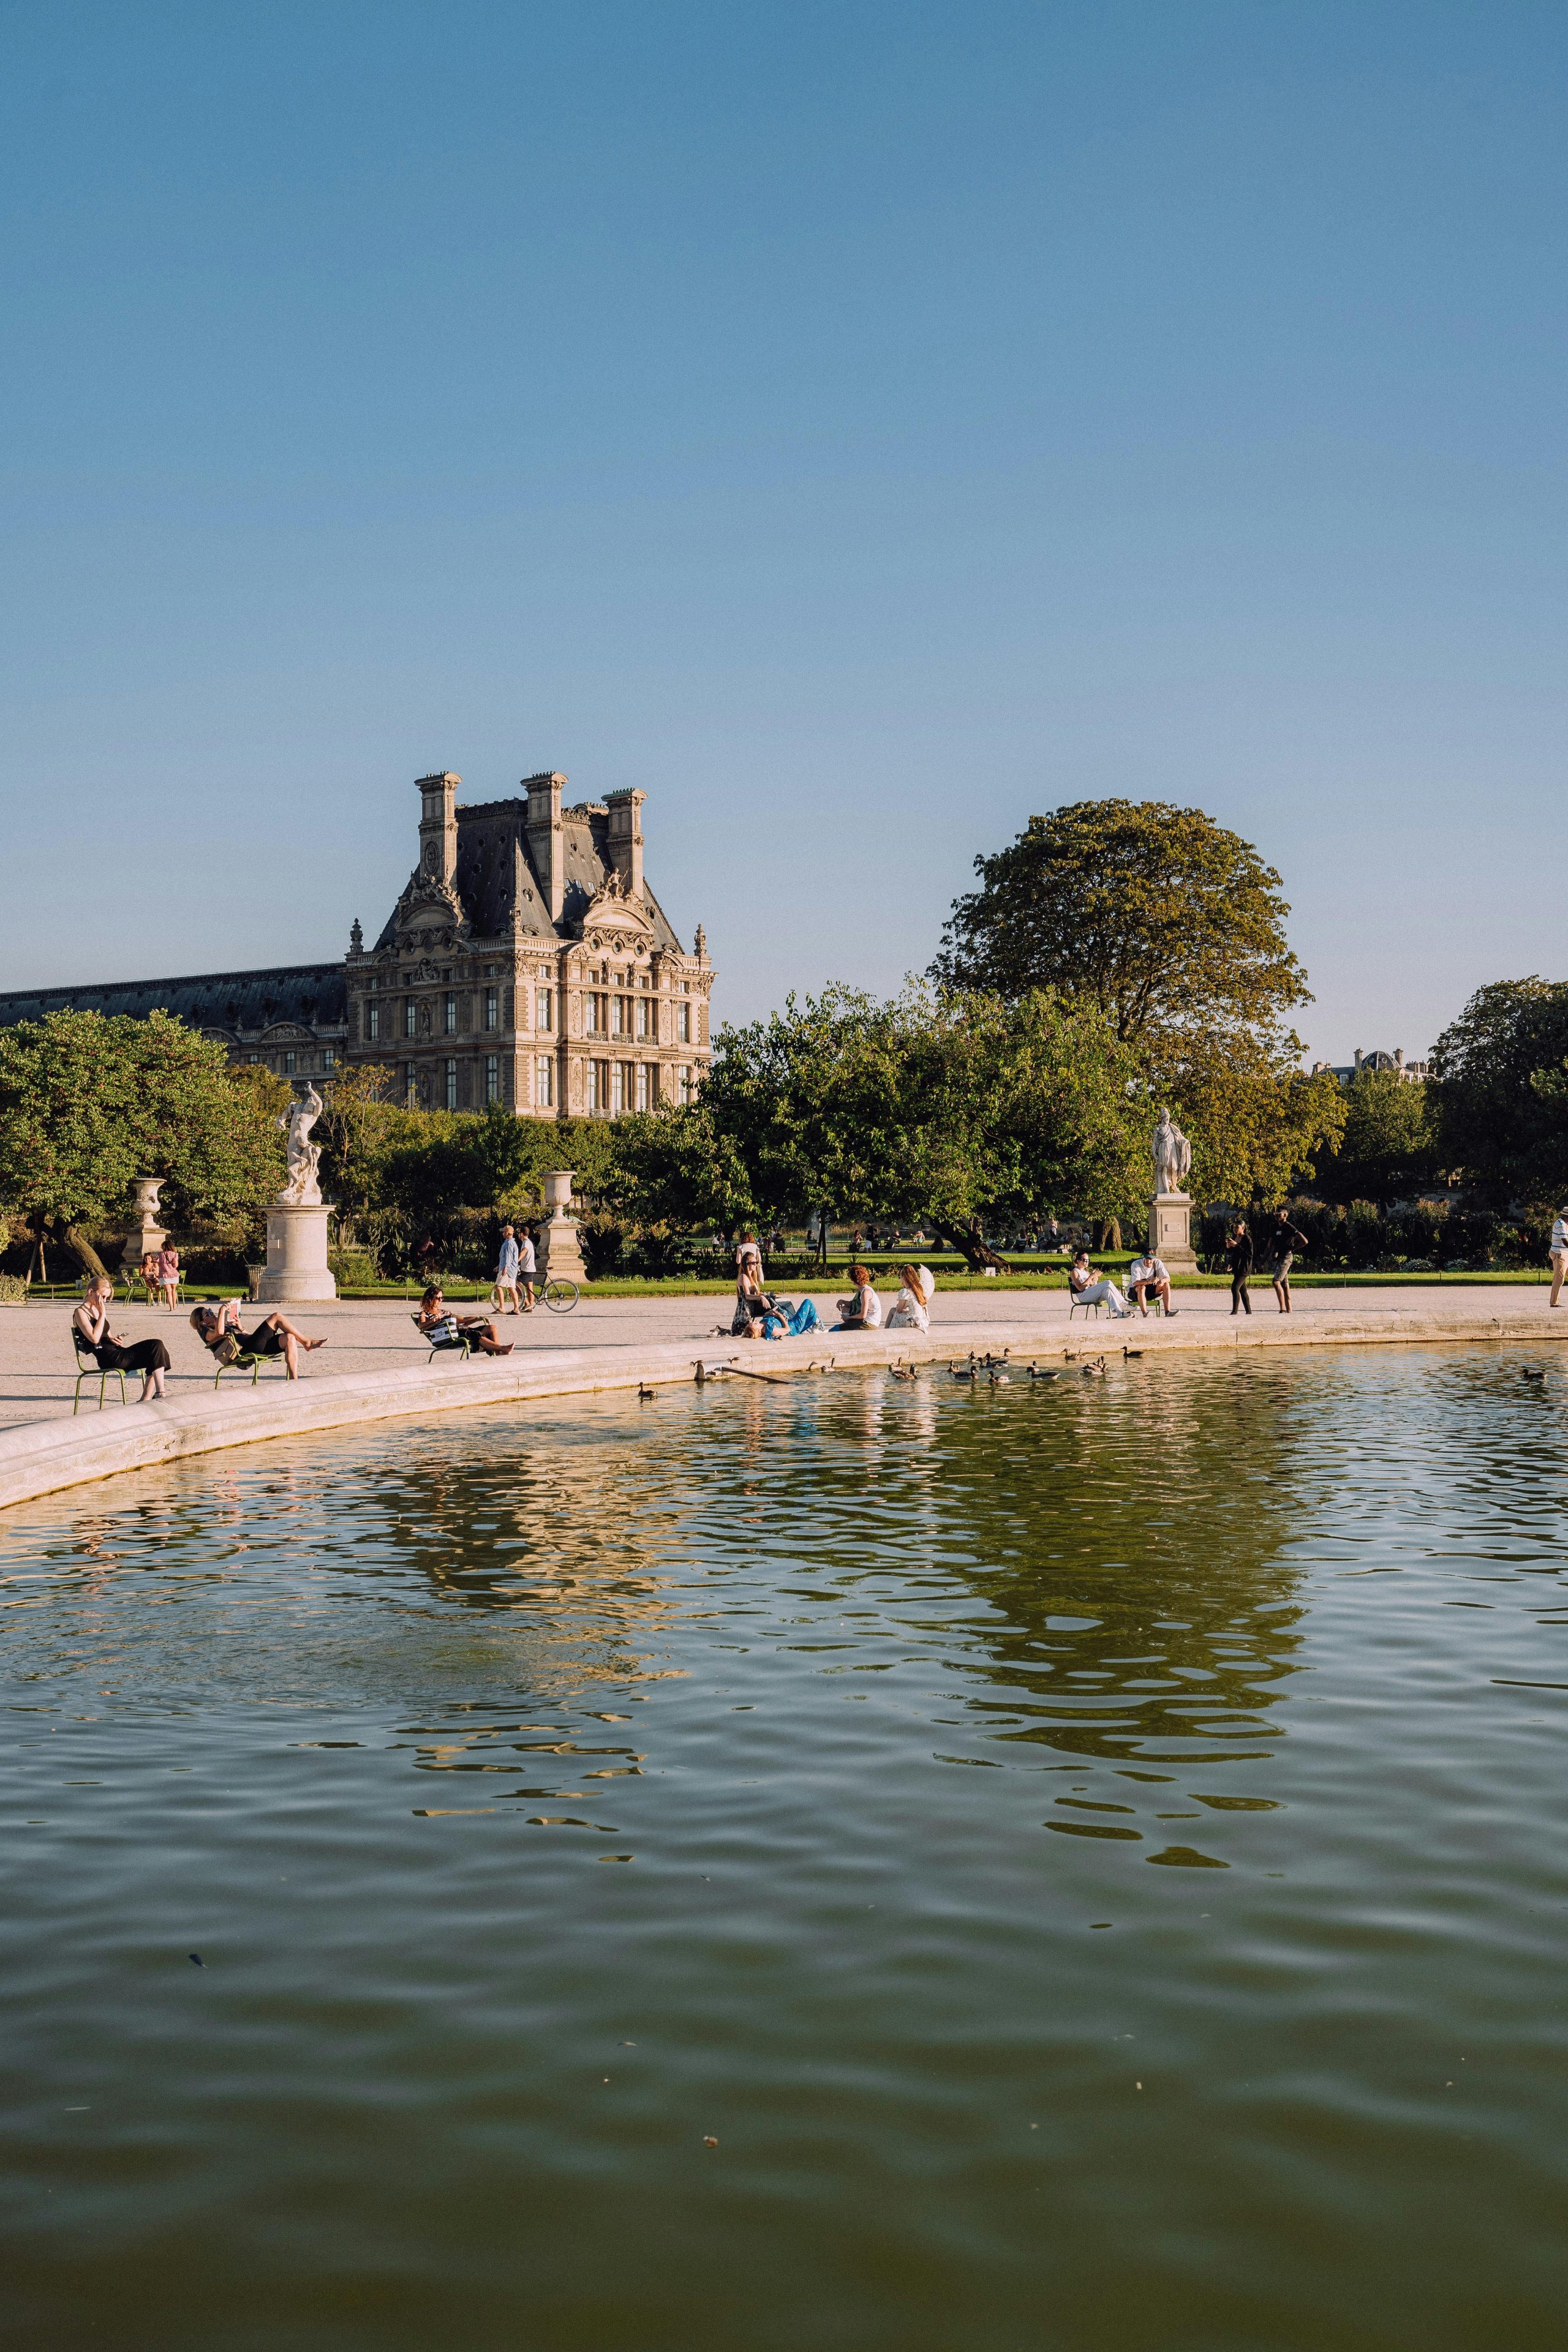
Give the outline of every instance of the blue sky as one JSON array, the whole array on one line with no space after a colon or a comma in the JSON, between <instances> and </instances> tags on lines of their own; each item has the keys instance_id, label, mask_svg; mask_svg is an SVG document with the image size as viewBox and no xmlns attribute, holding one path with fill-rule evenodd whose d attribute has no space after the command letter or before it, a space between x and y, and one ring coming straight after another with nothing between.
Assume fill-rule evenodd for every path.
<instances>
[{"instance_id":1,"label":"blue sky","mask_svg":"<svg viewBox=\"0 0 1568 2352\"><path fill-rule=\"evenodd\" d=\"M556 764L581 797L642 784L650 877L682 931L705 920L731 1018L835 978L883 989L927 961L973 858L1057 803L1110 792L1201 804L1280 867L1318 1000L1301 1024L1314 1053L1428 1045L1474 985L1532 971L1563 975L1564 268L1568 12L1537 5L70 5L0 6L0 435L7 893L0 986L243 966L341 953L353 916L378 928L414 860L416 774L449 764L479 799Z\"/></svg>"}]
</instances>

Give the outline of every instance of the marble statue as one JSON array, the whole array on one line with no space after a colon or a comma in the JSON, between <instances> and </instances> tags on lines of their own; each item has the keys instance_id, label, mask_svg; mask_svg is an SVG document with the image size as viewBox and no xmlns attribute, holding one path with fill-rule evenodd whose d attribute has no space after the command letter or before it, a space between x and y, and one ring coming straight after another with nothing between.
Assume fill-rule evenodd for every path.
<instances>
[{"instance_id":1,"label":"marble statue","mask_svg":"<svg viewBox=\"0 0 1568 2352\"><path fill-rule=\"evenodd\" d=\"M321 1201L317 1171L321 1149L309 1140L310 1130L325 1107L312 1083L302 1100L296 1099L277 1123L287 1134L287 1180L278 1198L281 1203L296 1205L318 1205Z\"/></svg>"},{"instance_id":2,"label":"marble statue","mask_svg":"<svg viewBox=\"0 0 1568 2352\"><path fill-rule=\"evenodd\" d=\"M1156 1194L1182 1192L1191 1167L1191 1149L1189 1140L1173 1122L1168 1108L1162 1108L1153 1139L1152 1154L1153 1182Z\"/></svg>"}]
</instances>

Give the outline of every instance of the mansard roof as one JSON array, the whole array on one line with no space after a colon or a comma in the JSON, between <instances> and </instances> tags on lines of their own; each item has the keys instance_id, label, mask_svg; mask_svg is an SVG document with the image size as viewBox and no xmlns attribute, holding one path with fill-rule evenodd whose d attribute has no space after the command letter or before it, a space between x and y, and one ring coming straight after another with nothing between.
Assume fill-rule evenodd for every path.
<instances>
[{"instance_id":1,"label":"mansard roof","mask_svg":"<svg viewBox=\"0 0 1568 2352\"><path fill-rule=\"evenodd\" d=\"M474 937L494 939L518 932L555 940L579 937L584 915L616 869L608 848L608 811L604 803L585 803L562 810L564 879L561 920L551 923L546 893L529 848L526 798L516 797L456 808L458 837L455 887L460 916ZM681 942L646 882L641 900L659 949L681 954ZM374 944L379 950L397 944L401 898Z\"/></svg>"},{"instance_id":2,"label":"mansard roof","mask_svg":"<svg viewBox=\"0 0 1568 2352\"><path fill-rule=\"evenodd\" d=\"M43 1019L47 1013L70 1009L142 1018L161 1009L197 1028L254 1032L283 1022L310 1029L341 1025L346 1021L346 980L342 961L225 974L192 975L140 982L97 983L0 993L0 1027Z\"/></svg>"}]
</instances>

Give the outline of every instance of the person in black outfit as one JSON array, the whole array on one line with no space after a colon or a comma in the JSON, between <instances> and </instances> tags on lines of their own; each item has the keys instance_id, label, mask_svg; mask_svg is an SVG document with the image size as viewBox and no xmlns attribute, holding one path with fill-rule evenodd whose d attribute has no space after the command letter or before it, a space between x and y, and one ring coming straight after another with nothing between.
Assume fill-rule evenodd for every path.
<instances>
[{"instance_id":1,"label":"person in black outfit","mask_svg":"<svg viewBox=\"0 0 1568 2352\"><path fill-rule=\"evenodd\" d=\"M137 1370L144 1375L141 1402L164 1398L164 1377L172 1363L167 1348L161 1339L153 1339L128 1345L108 1330L108 1314L112 1297L112 1284L105 1277L92 1281L81 1304L75 1309L73 1317L79 1354L89 1354L102 1370L112 1371Z\"/></svg>"},{"instance_id":2,"label":"person in black outfit","mask_svg":"<svg viewBox=\"0 0 1568 2352\"><path fill-rule=\"evenodd\" d=\"M1285 1209L1280 1208L1268 1230L1267 1237L1270 1255L1269 1276L1281 1314L1292 1312L1289 1276L1296 1250L1308 1247L1306 1236L1291 1225Z\"/></svg>"},{"instance_id":3,"label":"person in black outfit","mask_svg":"<svg viewBox=\"0 0 1568 2352\"><path fill-rule=\"evenodd\" d=\"M1244 1220L1237 1218L1227 1246L1226 1257L1231 1274L1232 1317L1244 1310L1248 1317L1252 1312L1247 1286L1254 1265L1254 1249L1251 1235Z\"/></svg>"}]
</instances>

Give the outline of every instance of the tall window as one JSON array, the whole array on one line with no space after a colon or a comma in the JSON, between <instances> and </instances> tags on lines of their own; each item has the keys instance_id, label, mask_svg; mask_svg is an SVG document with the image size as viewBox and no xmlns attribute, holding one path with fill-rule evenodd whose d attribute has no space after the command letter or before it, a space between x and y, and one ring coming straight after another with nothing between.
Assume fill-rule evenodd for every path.
<instances>
[{"instance_id":1,"label":"tall window","mask_svg":"<svg viewBox=\"0 0 1568 2352\"><path fill-rule=\"evenodd\" d=\"M406 1062L404 1066L404 1084L405 1105L410 1108L417 1107L417 1086L415 1064Z\"/></svg>"},{"instance_id":2,"label":"tall window","mask_svg":"<svg viewBox=\"0 0 1568 2352\"><path fill-rule=\"evenodd\" d=\"M296 1053L292 1050L288 1050L284 1052L283 1060L284 1076L293 1075L296 1068Z\"/></svg>"},{"instance_id":3,"label":"tall window","mask_svg":"<svg viewBox=\"0 0 1568 2352\"><path fill-rule=\"evenodd\" d=\"M456 993L447 993L445 998L444 1008L444 1034L456 1034L458 1027L458 1004Z\"/></svg>"},{"instance_id":4,"label":"tall window","mask_svg":"<svg viewBox=\"0 0 1568 2352\"><path fill-rule=\"evenodd\" d=\"M335 1049L329 1045L322 1048L321 1066L324 1072L334 1070L336 1059Z\"/></svg>"},{"instance_id":5,"label":"tall window","mask_svg":"<svg viewBox=\"0 0 1568 2352\"><path fill-rule=\"evenodd\" d=\"M651 1108L653 1097L652 1079L655 1073L647 1064L639 1064L637 1070L637 1086L636 1107L638 1111L647 1111Z\"/></svg>"},{"instance_id":6,"label":"tall window","mask_svg":"<svg viewBox=\"0 0 1568 2352\"><path fill-rule=\"evenodd\" d=\"M551 989L542 987L537 990L537 1028L543 1033L553 1030L553 992Z\"/></svg>"},{"instance_id":7,"label":"tall window","mask_svg":"<svg viewBox=\"0 0 1568 2352\"><path fill-rule=\"evenodd\" d=\"M612 1090L610 1106L612 1112L618 1115L627 1108L626 1084L626 1065L617 1061L612 1065L611 1075Z\"/></svg>"},{"instance_id":8,"label":"tall window","mask_svg":"<svg viewBox=\"0 0 1568 2352\"><path fill-rule=\"evenodd\" d=\"M372 1002L366 1008L366 1035L369 1040L374 1041L380 1038L380 1019L381 1008L379 1003Z\"/></svg>"},{"instance_id":9,"label":"tall window","mask_svg":"<svg viewBox=\"0 0 1568 2352\"><path fill-rule=\"evenodd\" d=\"M415 1002L411 997L405 1000L404 1010L404 1034L405 1037L414 1037L416 1033L416 1010Z\"/></svg>"},{"instance_id":10,"label":"tall window","mask_svg":"<svg viewBox=\"0 0 1568 2352\"><path fill-rule=\"evenodd\" d=\"M458 1108L458 1061L454 1058L447 1058L445 1063L445 1106L449 1111Z\"/></svg>"},{"instance_id":11,"label":"tall window","mask_svg":"<svg viewBox=\"0 0 1568 2352\"><path fill-rule=\"evenodd\" d=\"M679 1069L679 1097L682 1104L693 1101L692 1071L691 1066L681 1066Z\"/></svg>"},{"instance_id":12,"label":"tall window","mask_svg":"<svg viewBox=\"0 0 1568 2352\"><path fill-rule=\"evenodd\" d=\"M649 1000L646 997L637 999L637 1034L638 1038L646 1040L654 1033L650 1027L650 1014L653 1009Z\"/></svg>"},{"instance_id":13,"label":"tall window","mask_svg":"<svg viewBox=\"0 0 1568 2352\"><path fill-rule=\"evenodd\" d=\"M553 1065L550 1056L542 1055L537 1058L535 1097L536 1106L540 1108L552 1108L554 1098L553 1081Z\"/></svg>"},{"instance_id":14,"label":"tall window","mask_svg":"<svg viewBox=\"0 0 1568 2352\"><path fill-rule=\"evenodd\" d=\"M630 1034L629 1000L618 995L613 999L613 1034L618 1036Z\"/></svg>"},{"instance_id":15,"label":"tall window","mask_svg":"<svg viewBox=\"0 0 1568 2352\"><path fill-rule=\"evenodd\" d=\"M610 1109L611 1083L611 1063L595 1059L590 1063L590 1108L602 1114Z\"/></svg>"},{"instance_id":16,"label":"tall window","mask_svg":"<svg viewBox=\"0 0 1568 2352\"><path fill-rule=\"evenodd\" d=\"M499 1028L500 991L494 986L486 988L484 998L484 1027L486 1031L494 1032Z\"/></svg>"},{"instance_id":17,"label":"tall window","mask_svg":"<svg viewBox=\"0 0 1568 2352\"><path fill-rule=\"evenodd\" d=\"M487 1104L500 1100L500 1066L499 1056L493 1054L487 1056L485 1062L485 1100Z\"/></svg>"},{"instance_id":18,"label":"tall window","mask_svg":"<svg viewBox=\"0 0 1568 2352\"><path fill-rule=\"evenodd\" d=\"M679 1009L679 1034L680 1042L689 1044L692 1038L691 1008L689 1003L682 1002Z\"/></svg>"}]
</instances>

